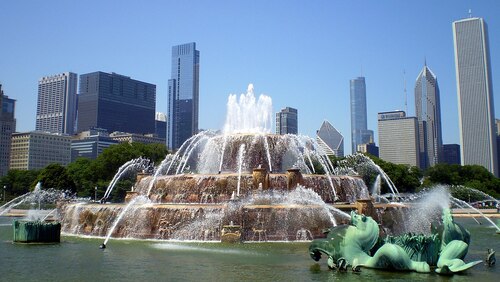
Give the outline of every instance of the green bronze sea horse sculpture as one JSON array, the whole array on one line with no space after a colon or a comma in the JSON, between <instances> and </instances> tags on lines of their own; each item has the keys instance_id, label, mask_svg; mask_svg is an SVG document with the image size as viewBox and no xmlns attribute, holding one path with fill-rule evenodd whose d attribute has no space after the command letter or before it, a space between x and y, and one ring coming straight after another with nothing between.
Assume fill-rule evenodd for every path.
<instances>
[{"instance_id":1,"label":"green bronze sea horse sculpture","mask_svg":"<svg viewBox=\"0 0 500 282\"><path fill-rule=\"evenodd\" d=\"M314 240L309 247L310 256L317 261L321 258L321 254L325 254L328 258L328 266L335 269L338 265L346 267L347 265L352 266L353 270L362 267L382 269L390 269L400 271L413 271L426 273L430 272L430 265L437 266L436 272L443 274L448 274L463 271L482 261L465 264L462 259L467 252L470 235L464 228L454 222L448 209L443 212L443 224L433 229L434 234L430 236L420 235L416 236L405 234L403 240L390 240L378 242L379 232L378 224L369 216L361 215L351 212L351 220L350 224L330 228L327 232L327 238ZM426 246L415 246L415 242L434 247L425 251L430 253L422 254L420 250L424 250ZM414 242L412 246L401 246L402 242Z\"/></svg>"}]
</instances>

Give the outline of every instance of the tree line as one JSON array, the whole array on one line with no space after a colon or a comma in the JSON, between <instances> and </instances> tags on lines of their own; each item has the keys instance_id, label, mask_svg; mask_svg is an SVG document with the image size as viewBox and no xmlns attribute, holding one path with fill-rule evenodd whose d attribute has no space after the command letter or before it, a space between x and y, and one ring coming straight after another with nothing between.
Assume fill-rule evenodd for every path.
<instances>
[{"instance_id":1,"label":"tree line","mask_svg":"<svg viewBox=\"0 0 500 282\"><path fill-rule=\"evenodd\" d=\"M0 178L0 189L5 187L6 199L8 200L24 194L32 190L38 182L41 182L42 187L69 190L75 193L80 197L89 197L94 198L97 193L98 198L102 197L108 185L119 168L127 161L141 157L148 158L156 164L160 163L164 159L168 152L164 144L121 143L109 146L94 160L82 157L77 159L65 167L58 164L51 164L40 170L9 170L8 174ZM111 201L122 201L125 196L125 191L130 190L131 186L135 183L135 175L131 174L125 177L117 183L110 197Z\"/></svg>"},{"instance_id":2,"label":"tree line","mask_svg":"<svg viewBox=\"0 0 500 282\"><path fill-rule=\"evenodd\" d=\"M51 164L40 170L10 170L7 175L0 178L0 188L5 187L6 196L7 200L26 193L33 189L39 181L44 188L69 189L80 197L94 197L97 191L98 198L102 197L107 187L120 166L128 161L142 156L158 164L164 159L168 152L164 144L120 143L109 147L94 160L86 158L79 158L66 167L56 164ZM424 171L414 166L390 163L373 156L369 156L374 162L384 170L394 183L401 193L411 193L418 192L423 189L431 189L439 184L470 187L488 194L495 198L500 198L500 180L484 168L477 165L468 165L464 166L458 165L438 164ZM130 189L135 182L134 175L129 175L116 184L110 199L115 202L123 201L126 191ZM457 189L455 197L466 201L479 200L480 195ZM379 172L373 171L360 172L368 187L372 186ZM337 165L343 158L331 157L333 165ZM382 193L390 192L388 186L383 182L382 187ZM317 174L323 170L319 165L315 164Z\"/></svg>"}]
</instances>

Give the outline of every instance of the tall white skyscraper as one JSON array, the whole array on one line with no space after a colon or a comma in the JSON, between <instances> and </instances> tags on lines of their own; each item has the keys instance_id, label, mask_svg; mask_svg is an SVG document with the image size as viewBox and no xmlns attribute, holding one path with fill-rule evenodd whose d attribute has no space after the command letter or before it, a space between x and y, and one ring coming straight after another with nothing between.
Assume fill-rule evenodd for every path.
<instances>
[{"instance_id":1,"label":"tall white skyscraper","mask_svg":"<svg viewBox=\"0 0 500 282\"><path fill-rule=\"evenodd\" d=\"M458 101L459 122L462 165L481 165L494 174L498 176L496 139L494 125L494 108L490 64L487 26L482 18L468 18L453 22L453 28L456 74Z\"/></svg>"},{"instance_id":2,"label":"tall white skyscraper","mask_svg":"<svg viewBox=\"0 0 500 282\"><path fill-rule=\"evenodd\" d=\"M442 158L442 137L441 124L440 101L440 94L437 79L433 72L425 64L424 67L417 77L415 87L415 110L418 121L419 130L420 168L425 169L438 163Z\"/></svg>"},{"instance_id":3,"label":"tall white skyscraper","mask_svg":"<svg viewBox=\"0 0 500 282\"><path fill-rule=\"evenodd\" d=\"M36 130L54 133L73 134L76 120L77 102L76 92L77 86L77 77L76 73L67 72L41 78L38 83L38 95L36 121Z\"/></svg>"}]
</instances>

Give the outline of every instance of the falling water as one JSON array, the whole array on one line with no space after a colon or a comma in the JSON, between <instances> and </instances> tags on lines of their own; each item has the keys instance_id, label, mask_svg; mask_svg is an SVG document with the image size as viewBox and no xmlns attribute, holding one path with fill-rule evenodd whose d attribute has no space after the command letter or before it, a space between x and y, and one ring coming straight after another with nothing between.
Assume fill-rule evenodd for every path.
<instances>
[{"instance_id":1,"label":"falling water","mask_svg":"<svg viewBox=\"0 0 500 282\"><path fill-rule=\"evenodd\" d=\"M245 144L241 144L239 149L238 156L238 174L237 191L237 195L239 198L240 194L241 178L241 176L243 163L245 151Z\"/></svg>"},{"instance_id":2,"label":"falling water","mask_svg":"<svg viewBox=\"0 0 500 282\"><path fill-rule=\"evenodd\" d=\"M48 213L47 214L41 221L45 221L48 217L56 211L57 211L57 208L52 210Z\"/></svg>"},{"instance_id":3,"label":"falling water","mask_svg":"<svg viewBox=\"0 0 500 282\"><path fill-rule=\"evenodd\" d=\"M272 167L271 156L269 150L269 145L267 139L267 137L265 136L263 136L266 152L267 159L268 159L269 170L272 174L273 169L272 171Z\"/></svg>"},{"instance_id":4,"label":"falling water","mask_svg":"<svg viewBox=\"0 0 500 282\"><path fill-rule=\"evenodd\" d=\"M149 164L150 166L150 160L139 157L139 158L131 160L127 162L120 167L110 183L107 188L103 197L102 196L102 201L105 201L110 195L114 187L120 178L126 173L132 170L142 170L146 169Z\"/></svg>"},{"instance_id":5,"label":"falling water","mask_svg":"<svg viewBox=\"0 0 500 282\"><path fill-rule=\"evenodd\" d=\"M220 174L222 171L223 162L224 158L225 149L227 145L227 138L228 138L227 134L224 134L223 141L222 151L221 154L220 159L220 163L218 173Z\"/></svg>"},{"instance_id":6,"label":"falling water","mask_svg":"<svg viewBox=\"0 0 500 282\"><path fill-rule=\"evenodd\" d=\"M106 238L103 244L106 245L117 226L118 224L131 207L137 203L138 204L143 204L152 202L146 197L144 196L137 196L129 202L121 212L114 222L106 237Z\"/></svg>"},{"instance_id":7,"label":"falling water","mask_svg":"<svg viewBox=\"0 0 500 282\"><path fill-rule=\"evenodd\" d=\"M24 202L24 198L30 194L31 193L26 193L26 194L19 196L8 202L2 206L0 208L0 216L7 212L11 209L23 203ZM19 199L19 202L15 202L18 201Z\"/></svg>"},{"instance_id":8,"label":"falling water","mask_svg":"<svg viewBox=\"0 0 500 282\"><path fill-rule=\"evenodd\" d=\"M148 187L147 194L145 194L149 197L151 190L155 183L158 176L159 175L164 172L163 171L164 167L168 164L172 164L171 163L173 160L173 156L171 155L167 155L156 170L150 182Z\"/></svg>"},{"instance_id":9,"label":"falling water","mask_svg":"<svg viewBox=\"0 0 500 282\"><path fill-rule=\"evenodd\" d=\"M207 136L203 136L203 137L198 139L194 145L190 148L185 157L183 157L184 163L181 169L180 167L180 165L176 172L176 174L182 173L183 172L188 161L194 149L197 148L198 144L204 141L208 140L208 138Z\"/></svg>"},{"instance_id":10,"label":"falling water","mask_svg":"<svg viewBox=\"0 0 500 282\"><path fill-rule=\"evenodd\" d=\"M373 184L371 193L373 197L381 195L380 194L381 186L381 176L379 173L376 178L374 183Z\"/></svg>"},{"instance_id":11,"label":"falling water","mask_svg":"<svg viewBox=\"0 0 500 282\"><path fill-rule=\"evenodd\" d=\"M495 228L498 230L496 231L500 231L500 227L497 226L490 218L485 215L479 210L475 208L466 202L462 200L455 198L451 197L453 201L455 201L462 204L463 205L467 206L468 208L473 210L478 213L485 219Z\"/></svg>"}]
</instances>

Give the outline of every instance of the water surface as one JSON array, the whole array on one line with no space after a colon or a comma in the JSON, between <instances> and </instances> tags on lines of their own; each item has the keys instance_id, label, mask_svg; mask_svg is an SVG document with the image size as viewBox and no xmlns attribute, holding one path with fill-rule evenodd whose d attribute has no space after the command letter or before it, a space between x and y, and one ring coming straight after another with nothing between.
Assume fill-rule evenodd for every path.
<instances>
[{"instance_id":1,"label":"water surface","mask_svg":"<svg viewBox=\"0 0 500 282\"><path fill-rule=\"evenodd\" d=\"M12 244L12 218L0 217L0 281L124 281L255 281L412 281L479 281L497 281L500 276L500 265L490 268L480 264L465 274L451 277L443 277L435 274L397 273L364 269L358 274L350 272L340 273L328 269L325 258L316 263L308 255L309 242L289 243L247 243L239 244L168 242L158 241L121 240L111 239L108 243L108 248L100 251L99 246L104 240L99 238L86 238L63 236L61 244L47 245ZM493 248L498 252L496 257L500 259L500 235L495 234L494 229L486 226L486 222L479 226L471 219L456 219L471 231L472 243L465 261L484 259L487 248Z\"/></svg>"}]
</instances>

